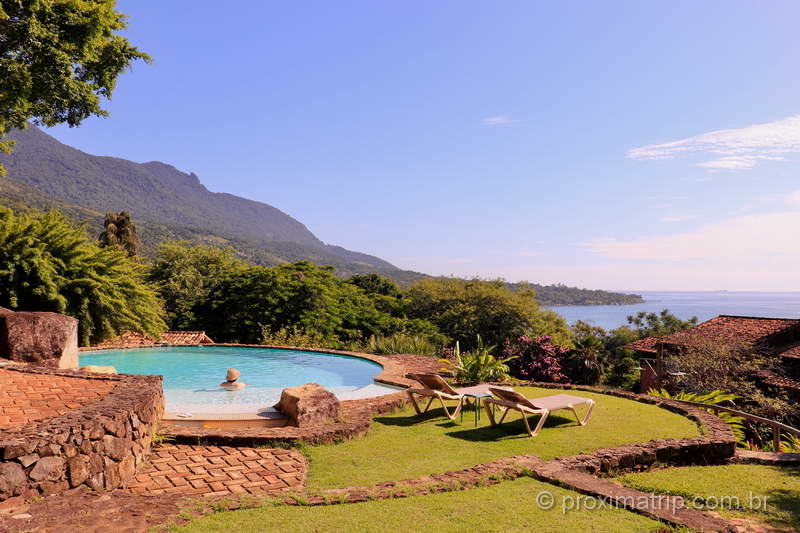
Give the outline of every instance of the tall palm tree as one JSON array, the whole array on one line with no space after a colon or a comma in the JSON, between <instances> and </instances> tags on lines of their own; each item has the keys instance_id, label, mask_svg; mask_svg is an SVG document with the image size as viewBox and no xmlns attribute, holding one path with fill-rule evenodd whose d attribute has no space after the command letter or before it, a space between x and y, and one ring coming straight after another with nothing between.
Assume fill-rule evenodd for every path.
<instances>
[{"instance_id":1,"label":"tall palm tree","mask_svg":"<svg viewBox=\"0 0 800 533\"><path fill-rule=\"evenodd\" d=\"M137 251L141 244L135 225L131 220L130 214L126 211L122 211L118 214L112 213L106 213L104 221L104 231L100 234L99 239L101 246L116 247L125 250L131 256L136 255Z\"/></svg>"}]
</instances>

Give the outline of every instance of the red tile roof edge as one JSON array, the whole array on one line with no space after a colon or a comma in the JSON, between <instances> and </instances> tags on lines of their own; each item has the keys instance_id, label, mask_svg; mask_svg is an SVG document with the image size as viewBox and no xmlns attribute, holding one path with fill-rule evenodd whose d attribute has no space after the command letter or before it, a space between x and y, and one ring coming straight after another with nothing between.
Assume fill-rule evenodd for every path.
<instances>
[{"instance_id":1,"label":"red tile roof edge","mask_svg":"<svg viewBox=\"0 0 800 533\"><path fill-rule=\"evenodd\" d=\"M757 376L761 379L763 383L774 386L800 391L800 381L778 375L772 372L764 370L757 373Z\"/></svg>"}]
</instances>

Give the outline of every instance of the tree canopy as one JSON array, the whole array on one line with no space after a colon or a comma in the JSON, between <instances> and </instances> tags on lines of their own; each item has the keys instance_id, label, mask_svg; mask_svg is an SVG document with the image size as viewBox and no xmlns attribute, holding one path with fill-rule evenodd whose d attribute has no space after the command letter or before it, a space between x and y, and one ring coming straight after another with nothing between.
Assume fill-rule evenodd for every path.
<instances>
[{"instance_id":1,"label":"tree canopy","mask_svg":"<svg viewBox=\"0 0 800 533\"><path fill-rule=\"evenodd\" d=\"M13 128L22 129L30 119L37 124L49 126L64 123L75 126L88 117L108 115L101 107L101 98L111 98L118 76L136 60L149 60L148 56L136 48L125 38L116 33L126 27L125 16L116 10L115 0L3 0L0 4L0 150L9 153L14 145L1 139ZM0 164L0 175L4 174L4 168Z\"/></svg>"},{"instance_id":2,"label":"tree canopy","mask_svg":"<svg viewBox=\"0 0 800 533\"><path fill-rule=\"evenodd\" d=\"M344 342L367 338L372 335L390 332L397 327L397 321L387 313L378 310L373 302L363 290L334 276L330 267L322 267L306 261L272 267L253 266L221 279L210 291L208 297L197 313L204 328L213 339L247 343L261 342L262 327L275 332L288 327L298 331L311 331L323 337Z\"/></svg>"},{"instance_id":3,"label":"tree canopy","mask_svg":"<svg viewBox=\"0 0 800 533\"><path fill-rule=\"evenodd\" d=\"M153 288L144 281L145 267L117 248L102 248L80 228L72 225L60 214L52 212L38 216L15 215L10 209L0 208L0 305L14 310L51 311L71 315L79 320L79 338L82 344L94 343L130 330L158 336L164 329L161 305Z\"/></svg>"},{"instance_id":4,"label":"tree canopy","mask_svg":"<svg viewBox=\"0 0 800 533\"><path fill-rule=\"evenodd\" d=\"M500 345L507 339L528 335L538 336L545 335L552 337L555 343L570 345L570 331L564 319L555 313L540 309L534 290L526 288L511 290L503 280L486 281L477 279L467 280L455 278L428 278L413 283L404 294L407 317L425 319L437 326L442 333L470 348L478 333L488 344Z\"/></svg>"},{"instance_id":5,"label":"tree canopy","mask_svg":"<svg viewBox=\"0 0 800 533\"><path fill-rule=\"evenodd\" d=\"M190 246L182 241L168 241L158 247L158 254L150 268L148 279L155 284L165 304L166 318L169 327L176 330L195 329L201 326L200 318L197 314L198 309L209 297L210 292L226 279L237 273L244 271L248 266L245 262L237 258L232 250L206 245Z\"/></svg>"}]
</instances>

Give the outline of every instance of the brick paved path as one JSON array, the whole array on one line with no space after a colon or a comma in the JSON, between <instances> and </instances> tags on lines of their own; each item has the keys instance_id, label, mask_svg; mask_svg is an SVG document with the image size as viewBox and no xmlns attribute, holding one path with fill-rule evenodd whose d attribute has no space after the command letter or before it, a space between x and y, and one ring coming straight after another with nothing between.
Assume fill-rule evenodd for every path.
<instances>
[{"instance_id":1,"label":"brick paved path","mask_svg":"<svg viewBox=\"0 0 800 533\"><path fill-rule=\"evenodd\" d=\"M0 428L20 426L31 421L58 416L97 400L111 391L119 383L115 381L84 379L77 377L22 373L9 370L0 370Z\"/></svg>"},{"instance_id":2,"label":"brick paved path","mask_svg":"<svg viewBox=\"0 0 800 533\"><path fill-rule=\"evenodd\" d=\"M233 494L248 494L261 495L304 488L308 466L305 457L296 450L177 445L168 445L154 448L147 466L141 469L133 482L129 483L127 491L134 494L171 494L213 496L223 496Z\"/></svg>"}]
</instances>

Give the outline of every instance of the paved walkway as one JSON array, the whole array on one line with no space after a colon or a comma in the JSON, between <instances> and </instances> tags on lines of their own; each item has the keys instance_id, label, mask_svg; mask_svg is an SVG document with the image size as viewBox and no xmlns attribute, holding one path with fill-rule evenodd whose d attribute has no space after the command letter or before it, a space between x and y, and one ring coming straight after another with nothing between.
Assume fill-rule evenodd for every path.
<instances>
[{"instance_id":1,"label":"paved walkway","mask_svg":"<svg viewBox=\"0 0 800 533\"><path fill-rule=\"evenodd\" d=\"M118 383L117 381L85 379L78 377L23 373L0 368L0 428L17 427L32 421L48 418L64 414L97 400L110 392Z\"/></svg>"},{"instance_id":2,"label":"paved walkway","mask_svg":"<svg viewBox=\"0 0 800 533\"><path fill-rule=\"evenodd\" d=\"M133 494L176 494L190 496L220 496L243 494L265 495L304 487L308 465L305 457L296 450L178 445L168 445L155 448L147 465L139 471L134 481L128 484L127 491Z\"/></svg>"}]
</instances>

